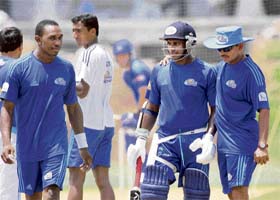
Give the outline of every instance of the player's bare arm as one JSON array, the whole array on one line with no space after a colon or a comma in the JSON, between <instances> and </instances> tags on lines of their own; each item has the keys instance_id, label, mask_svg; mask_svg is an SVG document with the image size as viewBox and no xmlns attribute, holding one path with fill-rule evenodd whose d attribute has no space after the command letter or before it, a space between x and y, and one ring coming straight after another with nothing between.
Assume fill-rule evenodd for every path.
<instances>
[{"instance_id":1,"label":"player's bare arm","mask_svg":"<svg viewBox=\"0 0 280 200\"><path fill-rule=\"evenodd\" d=\"M215 125L214 122L215 110L215 106L210 106L210 116L208 122L207 133L209 133L214 136L217 130Z\"/></svg>"},{"instance_id":2,"label":"player's bare arm","mask_svg":"<svg viewBox=\"0 0 280 200\"><path fill-rule=\"evenodd\" d=\"M143 86L139 88L139 101L137 106L139 111L141 111L142 106L145 102L147 99L145 97L147 89L147 86Z\"/></svg>"},{"instance_id":3,"label":"player's bare arm","mask_svg":"<svg viewBox=\"0 0 280 200\"><path fill-rule=\"evenodd\" d=\"M143 110L142 112L144 113L143 116L142 122L140 128L144 128L150 131L153 127L155 123L157 116L157 115L159 111L159 106L157 105L152 104L149 100L146 106Z\"/></svg>"},{"instance_id":4,"label":"player's bare arm","mask_svg":"<svg viewBox=\"0 0 280 200\"><path fill-rule=\"evenodd\" d=\"M259 139L258 146L254 154L254 158L256 163L259 164L266 164L269 160L268 146L267 143L268 139L269 121L269 113L270 113L269 109L260 109L259 114Z\"/></svg>"},{"instance_id":5,"label":"player's bare arm","mask_svg":"<svg viewBox=\"0 0 280 200\"><path fill-rule=\"evenodd\" d=\"M14 103L5 100L1 109L1 129L3 144L3 150L1 154L1 157L4 162L8 164L10 164L14 163L13 159L15 152L15 150L11 143L11 132L12 122L14 107Z\"/></svg>"},{"instance_id":6,"label":"player's bare arm","mask_svg":"<svg viewBox=\"0 0 280 200\"><path fill-rule=\"evenodd\" d=\"M81 98L85 98L87 95L89 91L90 87L90 86L84 79L80 79L82 80L76 84L76 90L77 96Z\"/></svg>"},{"instance_id":7,"label":"player's bare arm","mask_svg":"<svg viewBox=\"0 0 280 200\"><path fill-rule=\"evenodd\" d=\"M128 162L133 169L135 169L137 159L138 159L140 156L143 164L145 160L146 150L146 142L150 132L154 125L156 120L159 109L159 106L153 104L148 101L146 102L145 102L142 108L142 112L140 114L138 124L136 129L135 132L137 139L135 144L130 144L127 151L127 158Z\"/></svg>"},{"instance_id":8,"label":"player's bare arm","mask_svg":"<svg viewBox=\"0 0 280 200\"><path fill-rule=\"evenodd\" d=\"M80 154L83 160L83 164L80 166L82 170L87 171L90 169L92 162L92 158L89 153L87 147L88 147L85 134L84 132L83 123L83 116L82 111L79 104L77 103L71 105L67 105L67 110L70 122L75 134L75 138L77 142L78 146L80 150Z\"/></svg>"}]
</instances>

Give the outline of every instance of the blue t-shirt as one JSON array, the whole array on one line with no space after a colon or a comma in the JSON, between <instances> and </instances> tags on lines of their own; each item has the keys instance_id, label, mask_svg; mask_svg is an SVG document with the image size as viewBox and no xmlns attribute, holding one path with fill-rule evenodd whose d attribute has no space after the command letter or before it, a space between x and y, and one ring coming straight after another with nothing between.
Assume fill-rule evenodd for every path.
<instances>
[{"instance_id":1,"label":"blue t-shirt","mask_svg":"<svg viewBox=\"0 0 280 200\"><path fill-rule=\"evenodd\" d=\"M239 154L239 153L252 155L257 147L259 133L258 124L256 117L256 112L260 109L269 108L269 103L268 101L264 76L257 64L248 56L245 59L234 65L228 64L222 62L217 65L217 81L216 112L215 121L218 131L218 151L226 153L234 153Z\"/></svg>"},{"instance_id":2,"label":"blue t-shirt","mask_svg":"<svg viewBox=\"0 0 280 200\"><path fill-rule=\"evenodd\" d=\"M0 56L0 89L2 89L2 86L6 79L9 67L15 59L13 58L4 56ZM15 120L16 116L15 113L14 113L12 125L13 127L13 129L12 133L16 133L16 129L15 128L16 124ZM0 110L2 106L2 101L0 101Z\"/></svg>"},{"instance_id":3,"label":"blue t-shirt","mask_svg":"<svg viewBox=\"0 0 280 200\"><path fill-rule=\"evenodd\" d=\"M73 65L57 56L51 63L43 63L39 60L32 53L18 60L10 67L7 79L2 88L1 98L5 99L12 102L16 105L15 111L17 115L17 153L18 159L26 161L37 161L58 155L67 153L67 131L65 119L64 104L70 105L77 102L75 76Z\"/></svg>"},{"instance_id":4,"label":"blue t-shirt","mask_svg":"<svg viewBox=\"0 0 280 200\"><path fill-rule=\"evenodd\" d=\"M196 58L192 63L184 65L178 65L172 61L166 66L164 67L158 65L153 69L151 77L151 91L149 96L149 100L152 104L159 105L160 109L158 117L158 124L159 128L157 132L165 136L187 131L199 128L206 127L209 117L208 102L210 106L215 106L215 89L216 79L215 74L211 66L201 60Z\"/></svg>"},{"instance_id":5,"label":"blue t-shirt","mask_svg":"<svg viewBox=\"0 0 280 200\"><path fill-rule=\"evenodd\" d=\"M123 79L125 82L131 89L133 93L136 103L140 102L139 101L140 95L139 88L141 88L143 86L147 86L149 82L151 72L148 66L143 63L143 62L136 59L133 59L131 63L131 65L130 70L124 72L123 77Z\"/></svg>"}]
</instances>

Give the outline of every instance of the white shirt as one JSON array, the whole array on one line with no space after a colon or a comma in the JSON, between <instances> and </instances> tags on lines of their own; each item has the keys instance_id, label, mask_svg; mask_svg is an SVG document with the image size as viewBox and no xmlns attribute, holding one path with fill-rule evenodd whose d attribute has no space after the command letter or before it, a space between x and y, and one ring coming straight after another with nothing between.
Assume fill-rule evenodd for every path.
<instances>
[{"instance_id":1,"label":"white shirt","mask_svg":"<svg viewBox=\"0 0 280 200\"><path fill-rule=\"evenodd\" d=\"M75 68L76 76L76 80L79 81L83 78L90 86L89 92L86 97L81 99L79 97L79 102L81 106L84 118L84 127L99 130L104 130L105 127L114 127L113 114L110 104L110 100L112 89L113 70L112 59L108 52L101 46L97 44L94 44L86 49L82 48L79 55Z\"/></svg>"}]
</instances>

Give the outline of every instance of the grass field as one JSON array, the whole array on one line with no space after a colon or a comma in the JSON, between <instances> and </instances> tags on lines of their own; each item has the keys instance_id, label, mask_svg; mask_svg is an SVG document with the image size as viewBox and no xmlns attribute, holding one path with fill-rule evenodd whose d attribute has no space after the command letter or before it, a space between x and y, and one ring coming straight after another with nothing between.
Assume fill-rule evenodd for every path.
<instances>
[{"instance_id":1,"label":"grass field","mask_svg":"<svg viewBox=\"0 0 280 200\"><path fill-rule=\"evenodd\" d=\"M252 187L250 194L251 200L276 200L278 196L279 198L280 192L280 188L279 184L278 186L272 185L274 186L262 186ZM89 188L85 188L84 197L85 200L96 200L100 199L99 194L96 188L95 189ZM227 196L221 193L221 188L219 187L213 187L211 191L211 196L210 200L228 200ZM182 190L174 187L171 187L169 195L168 200L181 200L183 199ZM129 198L129 188L123 189L118 189L118 187L115 191L116 199L119 200L128 200ZM67 198L67 190L65 190L61 195L61 199L64 200L68 199Z\"/></svg>"}]
</instances>

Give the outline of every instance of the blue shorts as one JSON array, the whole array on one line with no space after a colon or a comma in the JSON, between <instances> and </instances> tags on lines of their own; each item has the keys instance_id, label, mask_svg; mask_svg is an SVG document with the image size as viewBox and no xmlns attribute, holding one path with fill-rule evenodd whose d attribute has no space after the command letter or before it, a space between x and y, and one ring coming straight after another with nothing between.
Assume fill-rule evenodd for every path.
<instances>
[{"instance_id":1,"label":"blue shorts","mask_svg":"<svg viewBox=\"0 0 280 200\"><path fill-rule=\"evenodd\" d=\"M196 155L200 154L202 149L196 150L198 151L193 152L189 149L189 145L197 138L202 138L204 132L194 134L177 136L176 138L167 141L163 143L158 144L156 148L156 156L172 164L176 168L176 172L179 172L179 176L178 185L179 187L183 186L182 179L187 168L192 168L202 170L205 174L209 175L209 165L203 165L196 162ZM165 164L156 160L154 164L158 166L163 166L167 168L168 178L169 182L172 183L176 180L173 169L172 169ZM150 153L149 156L155 156Z\"/></svg>"},{"instance_id":2,"label":"blue shorts","mask_svg":"<svg viewBox=\"0 0 280 200\"><path fill-rule=\"evenodd\" d=\"M62 191L63 183L66 171L67 156L63 154L59 155L40 161L31 162L19 161L18 164L18 168L19 188L19 192L27 194L32 195L36 192L41 192L48 186L53 185L57 185Z\"/></svg>"},{"instance_id":3,"label":"blue shorts","mask_svg":"<svg viewBox=\"0 0 280 200\"><path fill-rule=\"evenodd\" d=\"M253 172L254 172L256 165L254 161L254 157L253 156L245 155L240 155L224 153L218 152L218 162L220 174L220 177L223 188L223 193L227 194L231 192L232 188L238 186L249 186Z\"/></svg>"},{"instance_id":4,"label":"blue shorts","mask_svg":"<svg viewBox=\"0 0 280 200\"><path fill-rule=\"evenodd\" d=\"M94 168L97 166L110 167L111 153L112 143L112 139L114 135L114 128L112 127L105 127L105 129L103 130L96 130L92 129L84 128L86 135L88 146L89 153L90 153L93 159L92 168ZM69 145L68 166L69 167L79 167L82 163L83 162L81 157L79 153L79 150L77 146L76 140L75 140L73 131L72 131Z\"/></svg>"}]
</instances>

